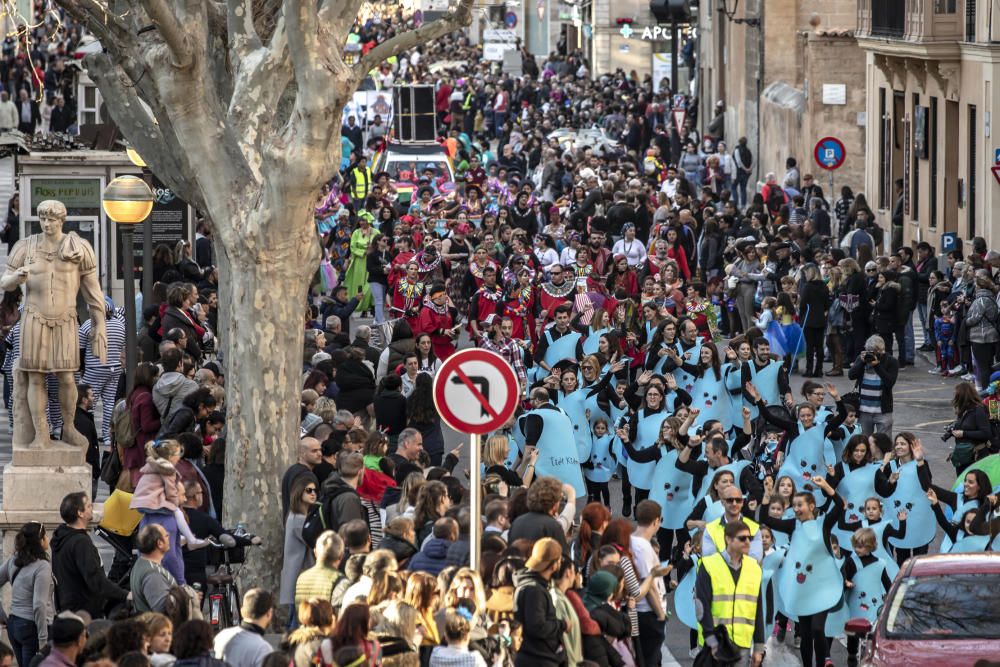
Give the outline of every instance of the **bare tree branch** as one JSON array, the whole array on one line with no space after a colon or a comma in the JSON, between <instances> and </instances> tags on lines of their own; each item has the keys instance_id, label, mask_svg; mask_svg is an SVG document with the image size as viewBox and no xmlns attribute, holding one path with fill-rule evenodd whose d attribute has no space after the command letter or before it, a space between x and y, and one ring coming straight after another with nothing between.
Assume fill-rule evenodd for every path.
<instances>
[{"instance_id":1,"label":"bare tree branch","mask_svg":"<svg viewBox=\"0 0 1000 667\"><path fill-rule=\"evenodd\" d=\"M425 24L418 28L398 34L371 49L359 62L354 68L360 77L364 77L368 72L377 67L385 60L417 45L448 34L471 23L473 0L461 0L453 13L432 22Z\"/></svg>"},{"instance_id":2,"label":"bare tree branch","mask_svg":"<svg viewBox=\"0 0 1000 667\"><path fill-rule=\"evenodd\" d=\"M342 47L364 0L323 0L319 10L320 25L328 26L333 33L334 43Z\"/></svg>"},{"instance_id":3,"label":"bare tree branch","mask_svg":"<svg viewBox=\"0 0 1000 667\"><path fill-rule=\"evenodd\" d=\"M246 55L262 46L261 41L254 26L253 17L253 0L227 0L227 17L228 39L231 51L235 57L232 59L234 65L242 60Z\"/></svg>"},{"instance_id":4,"label":"bare tree branch","mask_svg":"<svg viewBox=\"0 0 1000 667\"><path fill-rule=\"evenodd\" d=\"M122 45L130 43L132 38L126 25L105 6L101 5L97 0L60 0L60 5L76 20L82 23L106 46L116 42Z\"/></svg>"},{"instance_id":5,"label":"bare tree branch","mask_svg":"<svg viewBox=\"0 0 1000 667\"><path fill-rule=\"evenodd\" d=\"M284 15L288 45L294 69L294 73L300 92L300 102L306 107L312 107L319 104L318 96L307 94L317 92L320 87L318 57L319 52L318 11L315 0L284 0Z\"/></svg>"},{"instance_id":6,"label":"bare tree branch","mask_svg":"<svg viewBox=\"0 0 1000 667\"><path fill-rule=\"evenodd\" d=\"M184 29L171 9L164 0L140 0L143 6L170 50L173 58L173 66L184 69L190 66L193 61L193 54Z\"/></svg>"}]
</instances>

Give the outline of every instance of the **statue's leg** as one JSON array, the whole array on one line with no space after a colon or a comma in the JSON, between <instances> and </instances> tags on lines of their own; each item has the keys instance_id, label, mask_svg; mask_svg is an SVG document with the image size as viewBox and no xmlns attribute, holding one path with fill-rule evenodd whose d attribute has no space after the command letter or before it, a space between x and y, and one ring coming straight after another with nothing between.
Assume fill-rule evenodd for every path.
<instances>
[{"instance_id":1,"label":"statue's leg","mask_svg":"<svg viewBox=\"0 0 1000 667\"><path fill-rule=\"evenodd\" d=\"M79 447L87 448L89 444L85 437L78 432L74 425L74 421L78 395L75 378L73 372L57 372L58 382L58 393L63 424L61 440L66 443Z\"/></svg>"},{"instance_id":2,"label":"statue's leg","mask_svg":"<svg viewBox=\"0 0 1000 667\"><path fill-rule=\"evenodd\" d=\"M30 407L30 420L34 430L34 436L29 447L47 447L52 445L49 435L49 426L46 414L47 402L47 396L45 380L45 373L30 372L26 374L28 378L28 391L27 400Z\"/></svg>"},{"instance_id":3,"label":"statue's leg","mask_svg":"<svg viewBox=\"0 0 1000 667\"><path fill-rule=\"evenodd\" d=\"M29 387L29 378L30 374L15 366L12 372L11 380L13 384L12 389L11 407L12 441L16 445L25 446L32 442L35 436L35 431L31 416L32 412L28 401Z\"/></svg>"}]
</instances>

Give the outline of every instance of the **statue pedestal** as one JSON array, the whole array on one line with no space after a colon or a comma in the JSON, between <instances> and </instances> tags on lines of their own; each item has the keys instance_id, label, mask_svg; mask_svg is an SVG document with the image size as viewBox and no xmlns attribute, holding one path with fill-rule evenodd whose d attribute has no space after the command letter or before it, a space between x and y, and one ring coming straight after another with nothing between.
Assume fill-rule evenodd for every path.
<instances>
[{"instance_id":1,"label":"statue pedestal","mask_svg":"<svg viewBox=\"0 0 1000 667\"><path fill-rule=\"evenodd\" d=\"M3 551L4 555L12 553L14 537L23 524L33 520L44 524L49 532L62 523L59 513L59 507L63 498L70 493L82 491L89 495L91 491L92 470L84 461L84 453L80 448L55 445L47 448L32 448L14 447L12 462L4 467L2 476L3 492L3 501L0 513L0 528L3 532Z\"/></svg>"}]
</instances>

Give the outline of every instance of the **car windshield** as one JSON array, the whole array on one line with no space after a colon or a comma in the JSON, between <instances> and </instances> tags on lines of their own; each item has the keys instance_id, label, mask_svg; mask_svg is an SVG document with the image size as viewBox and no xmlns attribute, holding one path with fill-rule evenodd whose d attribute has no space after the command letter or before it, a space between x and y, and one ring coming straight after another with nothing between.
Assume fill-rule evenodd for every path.
<instances>
[{"instance_id":1,"label":"car windshield","mask_svg":"<svg viewBox=\"0 0 1000 667\"><path fill-rule=\"evenodd\" d=\"M385 169L391 179L408 182L414 182L424 176L428 167L433 167L433 178L436 179L444 175L448 175L448 171L447 164L443 161L432 161L424 159L422 160L388 161L386 165Z\"/></svg>"},{"instance_id":2,"label":"car windshield","mask_svg":"<svg viewBox=\"0 0 1000 667\"><path fill-rule=\"evenodd\" d=\"M1000 638L1000 625L996 620L1000 615L1000 597L996 593L1000 586L1000 574L961 574L944 576L910 577L902 581L889 605L886 621L886 636L894 638Z\"/></svg>"}]
</instances>

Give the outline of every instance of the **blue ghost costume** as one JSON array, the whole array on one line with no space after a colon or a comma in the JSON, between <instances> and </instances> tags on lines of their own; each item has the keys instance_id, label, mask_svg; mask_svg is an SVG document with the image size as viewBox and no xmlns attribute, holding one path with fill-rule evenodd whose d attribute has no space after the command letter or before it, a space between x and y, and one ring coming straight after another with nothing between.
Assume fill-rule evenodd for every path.
<instances>
[{"instance_id":1,"label":"blue ghost costume","mask_svg":"<svg viewBox=\"0 0 1000 667\"><path fill-rule=\"evenodd\" d=\"M852 579L853 587L846 590L846 600L850 617L862 617L868 619L874 625L882 605L886 592L885 581L892 582L895 578L899 569L897 564L891 559L878 557L868 565L864 565L857 555L850 555L856 571Z\"/></svg>"},{"instance_id":2,"label":"blue ghost costume","mask_svg":"<svg viewBox=\"0 0 1000 667\"><path fill-rule=\"evenodd\" d=\"M846 502L844 523L853 524L861 521L865 518L863 513L865 500L876 496L875 477L881 467L876 463L869 463L849 471L844 474L835 488L837 492ZM838 525L834 530L842 549L850 551L850 539L853 532L842 528ZM846 469L846 464L841 463L837 466Z\"/></svg>"},{"instance_id":3,"label":"blue ghost costume","mask_svg":"<svg viewBox=\"0 0 1000 667\"><path fill-rule=\"evenodd\" d=\"M583 469L585 479L595 482L605 483L609 481L617 467L618 463L611 450L613 437L610 433L603 436L593 436L589 459L591 466Z\"/></svg>"},{"instance_id":4,"label":"blue ghost costume","mask_svg":"<svg viewBox=\"0 0 1000 667\"><path fill-rule=\"evenodd\" d=\"M784 406L779 390L778 379L783 362L775 360L771 360L768 365L758 371L752 359L744 363L748 365L751 381L757 389L762 399L767 406ZM758 407L749 401L744 401L751 412L751 419L756 421L760 412Z\"/></svg>"},{"instance_id":5,"label":"blue ghost costume","mask_svg":"<svg viewBox=\"0 0 1000 667\"><path fill-rule=\"evenodd\" d=\"M539 452L535 470L537 476L552 476L573 487L578 498L587 494L576 447L567 447L573 430L571 420L561 408L550 406L530 411L527 415L536 415L542 420L543 428L536 446ZM526 422L519 420L518 427L523 429Z\"/></svg>"},{"instance_id":6,"label":"blue ghost costume","mask_svg":"<svg viewBox=\"0 0 1000 667\"><path fill-rule=\"evenodd\" d=\"M885 504L885 511L895 524L898 520L893 516L900 510L904 509L909 513L907 530L904 536L890 538L890 544L895 548L912 549L922 547L929 544L934 538L936 533L936 522L932 508L926 496L926 490L919 479L917 461L911 461L899 467L896 461L890 461L891 471L900 473L894 491Z\"/></svg>"}]
</instances>

